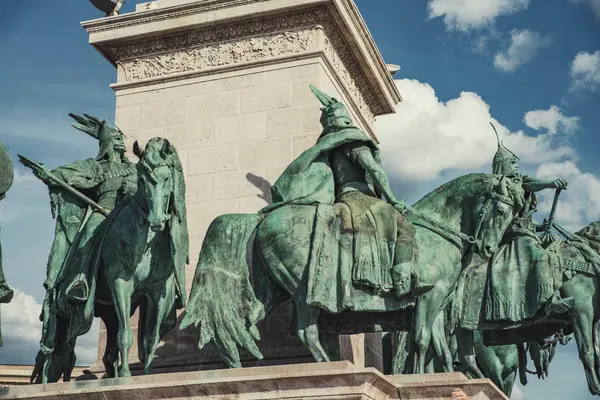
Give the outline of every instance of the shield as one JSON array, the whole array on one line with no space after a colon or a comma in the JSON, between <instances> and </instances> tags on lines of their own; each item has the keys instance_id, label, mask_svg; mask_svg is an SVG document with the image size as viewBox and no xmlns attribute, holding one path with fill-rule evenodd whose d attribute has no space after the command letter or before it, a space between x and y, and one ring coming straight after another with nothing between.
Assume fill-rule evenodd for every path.
<instances>
[{"instance_id":1,"label":"shield","mask_svg":"<svg viewBox=\"0 0 600 400\"><path fill-rule=\"evenodd\" d=\"M14 177L14 171L12 162L4 146L0 142L0 197L6 193L12 185Z\"/></svg>"}]
</instances>

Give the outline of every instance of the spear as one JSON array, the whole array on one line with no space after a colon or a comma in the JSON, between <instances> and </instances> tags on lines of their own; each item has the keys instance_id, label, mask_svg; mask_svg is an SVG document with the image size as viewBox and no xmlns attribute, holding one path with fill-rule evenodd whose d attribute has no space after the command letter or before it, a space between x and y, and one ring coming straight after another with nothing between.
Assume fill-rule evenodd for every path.
<instances>
[{"instance_id":1,"label":"spear","mask_svg":"<svg viewBox=\"0 0 600 400\"><path fill-rule=\"evenodd\" d=\"M557 206L558 200L561 190L560 188L556 188L552 206L548 220L545 228L545 232L542 238L544 244L546 248L548 246L554 241L551 231L554 225L554 218Z\"/></svg>"},{"instance_id":2,"label":"spear","mask_svg":"<svg viewBox=\"0 0 600 400\"><path fill-rule=\"evenodd\" d=\"M58 178L50 172L43 166L19 154L17 154L20 163L26 167L31 169L34 171L38 170L45 171L48 177L48 179L58 186L62 188L73 195L92 207L105 216L109 216L109 211L104 208L98 204L88 197L83 194L72 187L65 182Z\"/></svg>"}]
</instances>

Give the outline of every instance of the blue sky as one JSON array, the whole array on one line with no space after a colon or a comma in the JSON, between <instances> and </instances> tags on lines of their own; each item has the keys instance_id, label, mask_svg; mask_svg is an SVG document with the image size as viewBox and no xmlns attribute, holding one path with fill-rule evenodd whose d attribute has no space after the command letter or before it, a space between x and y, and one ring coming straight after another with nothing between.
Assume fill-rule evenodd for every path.
<instances>
[{"instance_id":1,"label":"blue sky","mask_svg":"<svg viewBox=\"0 0 600 400\"><path fill-rule=\"evenodd\" d=\"M387 62L401 65L401 69L394 77L405 101L397 106L397 114L379 118L375 129L381 140L385 164L397 195L413 202L444 181L468 171L489 171L496 142L487 122L493 120L508 146L521 157L524 172L553 179L561 175L569 180L569 190L563 195L557 218L573 230L600 219L600 159L596 153L600 148L597 127L600 123L600 0L355 0L383 56ZM69 112L93 114L108 120L114 116L114 92L107 86L117 80L114 68L88 44L88 36L78 22L102 16L86 0L29 0L4 4L0 20L0 138L15 159L18 152L52 167L96 154L93 140L70 128ZM27 363L33 361L39 336L38 317L47 256L54 232L45 187L18 165L17 178L6 200L0 203L0 217L7 279L19 292L13 304L2 308L5 344L0 350L0 363ZM530 378L531 383L513 398L539 399L567 397L574 400L590 398L574 344L560 349L547 381ZM97 327L80 344L79 359L94 360ZM547 214L552 192L542 197L540 216ZM133 11L136 1L128 0L122 12Z\"/></svg>"}]
</instances>

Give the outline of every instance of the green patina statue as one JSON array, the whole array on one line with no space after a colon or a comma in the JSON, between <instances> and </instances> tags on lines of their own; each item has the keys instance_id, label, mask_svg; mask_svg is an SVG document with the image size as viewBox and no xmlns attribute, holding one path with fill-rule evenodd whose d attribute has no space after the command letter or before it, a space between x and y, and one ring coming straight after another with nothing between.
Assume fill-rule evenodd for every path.
<instances>
[{"instance_id":1,"label":"green patina statue","mask_svg":"<svg viewBox=\"0 0 600 400\"><path fill-rule=\"evenodd\" d=\"M9 155L4 146L0 142L0 201L6 197L6 194L12 185L14 177L13 165ZM2 262L2 249L0 244L0 304L7 304L12 300L14 293L12 289L8 285L4 273ZM0 332L0 347L2 344L2 340L1 329Z\"/></svg>"},{"instance_id":2,"label":"green patina statue","mask_svg":"<svg viewBox=\"0 0 600 400\"><path fill-rule=\"evenodd\" d=\"M538 200L536 192L547 189L565 190L568 184L564 179L558 178L552 181L542 180L519 173L518 158L515 154L505 148L498 138L498 149L493 160L493 174L522 178L525 195L525 205L506 232L501 247L493 258L484 318L488 321L509 321L518 322L535 317L543 307L546 314L560 314L572 309L573 298L557 300L556 295L560 286L560 279L556 279L554 274L556 259L549 256L542 245L542 240L536 233L545 231L547 226L535 222L532 217L537 207Z\"/></svg>"},{"instance_id":3,"label":"green patina statue","mask_svg":"<svg viewBox=\"0 0 600 400\"><path fill-rule=\"evenodd\" d=\"M297 334L318 361L330 360L319 339L319 332L352 333L381 330L383 326L394 329L414 330L417 372L423 372L435 318L454 289L461 270L461 259L472 252L488 257L494 253L506 228L523 205L524 198L522 182L493 174L468 174L442 186L411 207L395 197L381 166L378 147L372 139L355 126L343 103L310 86L323 106L321 120L323 131L316 144L291 163L272 187L273 203L254 214L227 214L216 218L209 227L200 254L188 306L180 328L193 325L199 328L199 348L212 341L230 367L240 367L238 345L259 358L263 357L255 342L260 336L255 324L287 297L293 299ZM246 251L250 245L254 256L249 266L246 261Z\"/></svg>"},{"instance_id":4,"label":"green patina statue","mask_svg":"<svg viewBox=\"0 0 600 400\"><path fill-rule=\"evenodd\" d=\"M55 382L62 376L67 381L75 364L75 339L89 330L94 316L102 318L107 328L108 338L104 360L108 376L130 375L126 351L132 340L128 319L138 305L142 306L140 335L145 341L140 346L141 359L147 362L148 369L159 337L174 326L174 310L171 306L178 296L177 307L181 308L185 302L184 270L188 243L183 201L185 190L180 164L175 150L167 141L157 139L150 142L149 151L142 153L136 143L134 153L147 156L137 167L126 158L123 132L94 117L70 115L77 121L73 126L98 140L98 156L48 171L44 166L20 156L22 163L33 169L35 175L49 186L52 212L57 220L54 240L48 262L45 299L42 311L43 326L40 352L31 378L32 382ZM119 350L121 354L121 372L116 367ZM160 269L149 268L159 261ZM165 220L170 220L169 229L165 229ZM132 299L134 288L137 297ZM164 292L165 285L171 291ZM156 176L155 169L162 172ZM170 243L174 236L176 243Z\"/></svg>"},{"instance_id":5,"label":"green patina statue","mask_svg":"<svg viewBox=\"0 0 600 400\"><path fill-rule=\"evenodd\" d=\"M490 377L508 394L512 388L511 371L515 371L516 346L528 343L539 374L543 375L551 358L552 347L539 348L538 341L545 341L563 331L574 333L591 394L600 394L600 381L596 367L598 356L595 343L594 321L600 317L600 309L595 301L600 273L600 221L592 223L575 234L571 233L553 221L559 194L567 185L564 180L545 181L518 174L518 158L499 142L493 165L494 175L508 177L521 185L524 194L522 206L504 234L498 250L490 257L463 257L463 270L446 312L438 314L432 330L432 353L437 359L438 371L452 371L454 359L447 338L454 337L459 361L468 373L475 377ZM413 372L410 354L419 352L413 347L415 331L396 332L395 371ZM535 192L554 187L556 192L550 216L541 224L534 222L531 215L536 211L537 199ZM555 228L566 240L559 240L549 232Z\"/></svg>"}]
</instances>

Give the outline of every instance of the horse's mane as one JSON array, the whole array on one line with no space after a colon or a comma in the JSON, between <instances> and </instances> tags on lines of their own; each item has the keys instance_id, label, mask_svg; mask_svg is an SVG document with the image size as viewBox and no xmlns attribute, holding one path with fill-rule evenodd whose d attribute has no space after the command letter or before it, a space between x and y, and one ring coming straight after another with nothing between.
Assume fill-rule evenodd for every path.
<instances>
[{"instance_id":1,"label":"horse's mane","mask_svg":"<svg viewBox=\"0 0 600 400\"><path fill-rule=\"evenodd\" d=\"M587 226L576 232L577 235L596 242L600 242L600 221L596 221L591 223Z\"/></svg>"}]
</instances>

